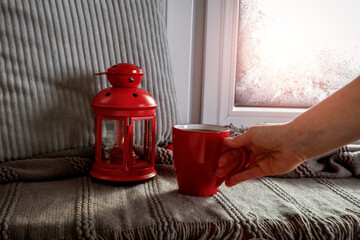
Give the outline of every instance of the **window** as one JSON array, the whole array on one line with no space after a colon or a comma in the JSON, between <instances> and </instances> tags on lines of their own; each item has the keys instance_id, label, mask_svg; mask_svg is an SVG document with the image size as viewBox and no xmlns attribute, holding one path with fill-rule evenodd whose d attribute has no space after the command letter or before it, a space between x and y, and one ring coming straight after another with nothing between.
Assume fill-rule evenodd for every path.
<instances>
[{"instance_id":1,"label":"window","mask_svg":"<svg viewBox=\"0 0 360 240\"><path fill-rule=\"evenodd\" d=\"M356 26L360 19L356 11L360 8L360 3L356 0L280 1L281 0L261 1L239 0L225 1L208 0L206 15L205 56L203 104L203 123L226 124L233 123L238 126L243 125L247 127L261 122L284 122L288 121L323 99L359 75L360 65L360 29Z\"/></svg>"}]
</instances>

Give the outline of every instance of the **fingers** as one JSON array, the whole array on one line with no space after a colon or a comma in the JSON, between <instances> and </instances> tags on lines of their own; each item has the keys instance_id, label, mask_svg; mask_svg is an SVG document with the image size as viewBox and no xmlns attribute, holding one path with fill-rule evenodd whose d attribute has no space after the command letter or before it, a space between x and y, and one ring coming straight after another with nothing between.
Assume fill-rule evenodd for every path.
<instances>
[{"instance_id":1,"label":"fingers","mask_svg":"<svg viewBox=\"0 0 360 240\"><path fill-rule=\"evenodd\" d=\"M254 165L249 167L243 171L239 173L237 173L228 178L225 182L226 186L231 187L237 184L248 180L257 178L265 176L267 174L263 172L263 171L258 165Z\"/></svg>"},{"instance_id":2,"label":"fingers","mask_svg":"<svg viewBox=\"0 0 360 240\"><path fill-rule=\"evenodd\" d=\"M219 163L220 165L216 171L216 175L219 177L224 177L228 175L231 172L239 165L242 158L242 154L239 150L235 149L225 152L221 157L220 156Z\"/></svg>"},{"instance_id":3,"label":"fingers","mask_svg":"<svg viewBox=\"0 0 360 240\"><path fill-rule=\"evenodd\" d=\"M216 174L220 177L224 177L231 173L238 165L242 158L242 154L239 150L239 148L249 146L252 142L252 134L250 130L234 138L228 138L224 139L224 145L225 145L233 149L226 152L220 157L219 162L221 166L217 169ZM264 176L266 175L260 167L256 164L250 164L245 170L236 173L229 177L225 182L226 186L231 187L241 182L252 179Z\"/></svg>"},{"instance_id":4,"label":"fingers","mask_svg":"<svg viewBox=\"0 0 360 240\"><path fill-rule=\"evenodd\" d=\"M250 132L248 131L244 133L235 137L236 138L228 138L224 139L224 144L230 147L234 148L243 147L251 143L251 139Z\"/></svg>"}]
</instances>

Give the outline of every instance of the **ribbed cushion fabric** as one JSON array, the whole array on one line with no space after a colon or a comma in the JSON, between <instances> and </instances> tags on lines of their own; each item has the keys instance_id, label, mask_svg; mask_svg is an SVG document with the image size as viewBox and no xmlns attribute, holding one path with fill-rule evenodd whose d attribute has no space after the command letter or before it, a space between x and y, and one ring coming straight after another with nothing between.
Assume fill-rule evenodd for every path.
<instances>
[{"instance_id":1,"label":"ribbed cushion fabric","mask_svg":"<svg viewBox=\"0 0 360 240\"><path fill-rule=\"evenodd\" d=\"M140 87L152 94L159 105L156 111L157 118L156 143L158 144L171 139L171 126L177 123L178 118L176 98L168 49L164 19L165 2L157 0L104 0L55 1L45 0L41 1L31 0L23 1L1 0L0 5L0 156L0 162L26 157L41 153L88 146L94 143L94 118L90 104L93 98L100 90L110 86L105 77L93 76L93 73L105 71L109 67L117 63L128 62L141 66L145 73ZM134 131L140 134L136 138L141 138L140 131Z\"/></svg>"}]
</instances>

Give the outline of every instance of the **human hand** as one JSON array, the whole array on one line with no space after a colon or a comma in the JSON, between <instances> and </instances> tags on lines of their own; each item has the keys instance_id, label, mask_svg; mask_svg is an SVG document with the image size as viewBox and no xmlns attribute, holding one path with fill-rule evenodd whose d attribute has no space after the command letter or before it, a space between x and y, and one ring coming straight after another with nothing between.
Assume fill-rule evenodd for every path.
<instances>
[{"instance_id":1,"label":"human hand","mask_svg":"<svg viewBox=\"0 0 360 240\"><path fill-rule=\"evenodd\" d=\"M288 172L294 169L307 159L295 150L294 150L291 144L291 136L285 125L261 125L252 127L245 133L234 138L226 138L223 143L231 149L227 151L220 157L219 162L220 166L217 170L216 173L218 177L224 177L231 173L240 163L242 155L239 148L245 148L249 151L250 164L243 171L232 173L224 183L229 187L230 187L244 181L264 176L272 175L276 175Z\"/></svg>"}]
</instances>

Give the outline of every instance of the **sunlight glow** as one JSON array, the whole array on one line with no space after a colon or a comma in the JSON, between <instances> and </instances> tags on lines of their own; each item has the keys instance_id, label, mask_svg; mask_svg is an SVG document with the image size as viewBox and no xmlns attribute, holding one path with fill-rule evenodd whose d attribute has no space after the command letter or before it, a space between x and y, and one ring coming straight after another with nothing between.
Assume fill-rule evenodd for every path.
<instances>
[{"instance_id":1,"label":"sunlight glow","mask_svg":"<svg viewBox=\"0 0 360 240\"><path fill-rule=\"evenodd\" d=\"M240 18L238 46L236 96L235 106L268 106L291 107L309 107L320 101L353 79L360 74L360 15L358 11L360 7L360 1L356 0L270 0L264 1L242 0L240 8Z\"/></svg>"}]
</instances>

